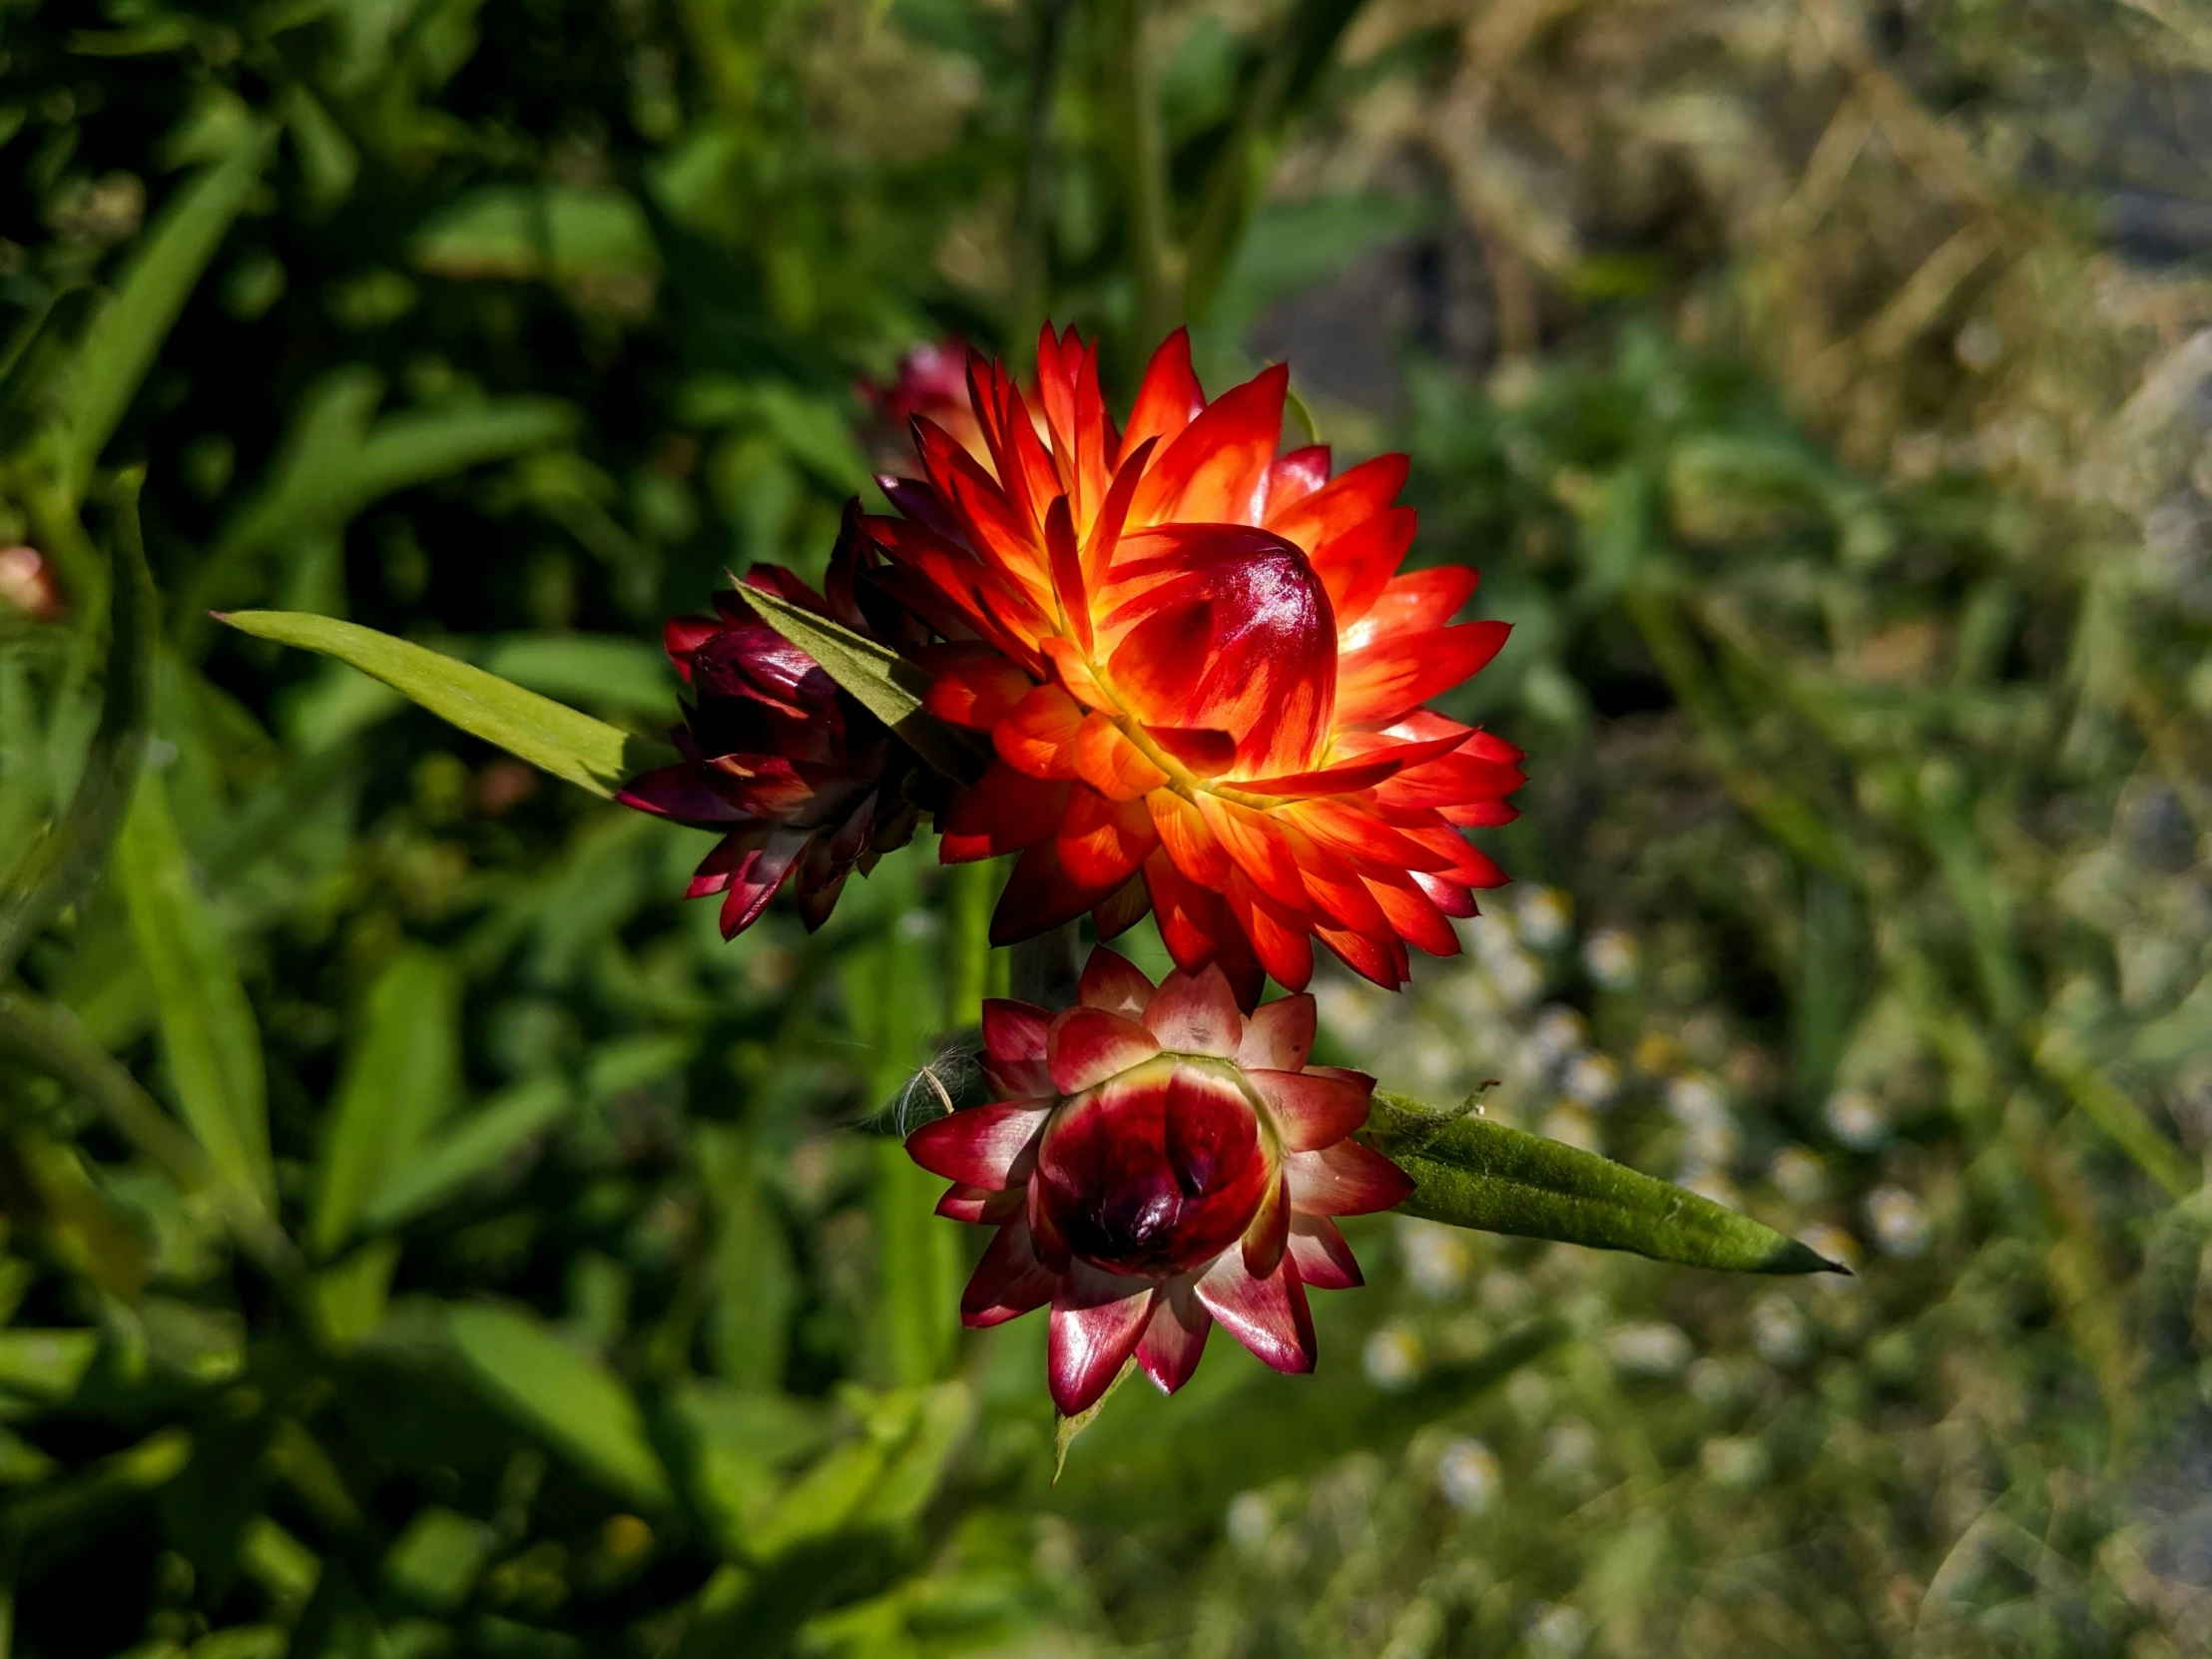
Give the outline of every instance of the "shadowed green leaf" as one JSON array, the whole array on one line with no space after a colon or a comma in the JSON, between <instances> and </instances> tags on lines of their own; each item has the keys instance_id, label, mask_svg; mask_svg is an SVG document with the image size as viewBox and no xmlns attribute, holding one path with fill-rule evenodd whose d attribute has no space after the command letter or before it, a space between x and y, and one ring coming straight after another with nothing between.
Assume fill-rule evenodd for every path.
<instances>
[{"instance_id":1,"label":"shadowed green leaf","mask_svg":"<svg viewBox=\"0 0 2212 1659\"><path fill-rule=\"evenodd\" d=\"M517 1313L491 1306L451 1308L447 1318L448 1335L483 1395L573 1458L586 1471L628 1499L658 1509L670 1505L673 1496L666 1471L648 1439L637 1402L623 1384L595 1361L574 1350L537 1323Z\"/></svg>"},{"instance_id":2,"label":"shadowed green leaf","mask_svg":"<svg viewBox=\"0 0 2212 1659\"><path fill-rule=\"evenodd\" d=\"M72 496L80 496L95 464L191 293L260 177L271 151L274 134L264 131L189 182L156 220L126 269L114 297L98 316L77 359L69 396L64 480Z\"/></svg>"},{"instance_id":3,"label":"shadowed green leaf","mask_svg":"<svg viewBox=\"0 0 2212 1659\"><path fill-rule=\"evenodd\" d=\"M396 1228L452 1199L511 1158L566 1115L574 1098L561 1078L547 1074L521 1082L454 1125L418 1145L407 1159L389 1168L360 1215L364 1225L378 1229Z\"/></svg>"},{"instance_id":4,"label":"shadowed green leaf","mask_svg":"<svg viewBox=\"0 0 2212 1659\"><path fill-rule=\"evenodd\" d=\"M1597 1155L1470 1114L1452 1115L1379 1090L1365 1139L1393 1160L1417 1183L1414 1194L1398 1207L1403 1213L1485 1231L1633 1252L1653 1259L1718 1270L1787 1274L1845 1270L1792 1239L1721 1205Z\"/></svg>"},{"instance_id":5,"label":"shadowed green leaf","mask_svg":"<svg viewBox=\"0 0 2212 1659\"><path fill-rule=\"evenodd\" d=\"M226 614L221 620L246 633L335 658L391 686L433 714L547 772L601 796L610 798L627 778L676 758L668 748L629 736L614 727L438 652L350 623L302 613L248 611Z\"/></svg>"},{"instance_id":6,"label":"shadowed green leaf","mask_svg":"<svg viewBox=\"0 0 2212 1659\"><path fill-rule=\"evenodd\" d=\"M428 948L409 946L394 956L371 985L346 1061L320 1160L307 1240L317 1256L331 1256L347 1240L372 1196L388 1178L409 1172L418 1141L453 1107L459 1092L459 974L451 962Z\"/></svg>"},{"instance_id":7,"label":"shadowed green leaf","mask_svg":"<svg viewBox=\"0 0 2212 1659\"><path fill-rule=\"evenodd\" d=\"M125 896L135 938L152 987L170 1080L183 1116L225 1180L271 1204L274 1194L267 1116L265 1071L259 1029L230 948L178 836L161 774L149 770L141 776L133 807L115 847L114 868Z\"/></svg>"}]
</instances>

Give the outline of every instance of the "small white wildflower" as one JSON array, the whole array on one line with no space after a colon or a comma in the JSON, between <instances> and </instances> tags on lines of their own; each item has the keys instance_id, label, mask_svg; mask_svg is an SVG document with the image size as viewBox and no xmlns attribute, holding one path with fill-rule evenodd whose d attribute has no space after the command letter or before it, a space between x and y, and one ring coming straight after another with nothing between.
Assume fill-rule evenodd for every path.
<instances>
[{"instance_id":1,"label":"small white wildflower","mask_svg":"<svg viewBox=\"0 0 2212 1659\"><path fill-rule=\"evenodd\" d=\"M1779 1368L1788 1369L1801 1364L1810 1352L1811 1334L1806 1320L1793 1301L1778 1292L1763 1297L1753 1306L1750 1316L1750 1334L1753 1347L1763 1360Z\"/></svg>"},{"instance_id":2,"label":"small white wildflower","mask_svg":"<svg viewBox=\"0 0 2212 1659\"><path fill-rule=\"evenodd\" d=\"M1370 1382L1381 1390L1395 1391L1411 1385L1420 1376L1422 1356L1419 1340L1415 1334L1401 1326L1383 1326L1370 1336L1363 1354L1363 1366Z\"/></svg>"},{"instance_id":3,"label":"small white wildflower","mask_svg":"<svg viewBox=\"0 0 2212 1659\"><path fill-rule=\"evenodd\" d=\"M1489 1508L1501 1484L1501 1469L1495 1454L1480 1439L1456 1436L1443 1446L1436 1463L1436 1479L1440 1493L1451 1507L1466 1515L1480 1514Z\"/></svg>"},{"instance_id":4,"label":"small white wildflower","mask_svg":"<svg viewBox=\"0 0 2212 1659\"><path fill-rule=\"evenodd\" d=\"M1923 1205L1910 1191L1895 1185L1883 1185L1868 1196L1865 1207L1868 1222L1878 1248L1888 1255L1903 1258L1917 1257L1926 1250L1930 1237L1930 1226Z\"/></svg>"},{"instance_id":5,"label":"small white wildflower","mask_svg":"<svg viewBox=\"0 0 2212 1659\"><path fill-rule=\"evenodd\" d=\"M1567 1418L1555 1424L1547 1433L1543 1442L1542 1469L1547 1476L1561 1480L1574 1480L1585 1474L1594 1466L1601 1448L1597 1431L1587 1422L1579 1418Z\"/></svg>"},{"instance_id":6,"label":"small white wildflower","mask_svg":"<svg viewBox=\"0 0 2212 1659\"><path fill-rule=\"evenodd\" d=\"M1536 1652L1560 1659L1572 1659L1581 1652L1589 1637L1588 1619L1577 1609L1567 1604L1538 1603L1530 1612L1527 1628L1528 1646Z\"/></svg>"},{"instance_id":7,"label":"small white wildflower","mask_svg":"<svg viewBox=\"0 0 2212 1659\"><path fill-rule=\"evenodd\" d=\"M1429 1221L1404 1216L1396 1224L1396 1245L1407 1279L1417 1293L1431 1300L1443 1300L1460 1290L1471 1268L1471 1249L1460 1230Z\"/></svg>"},{"instance_id":8,"label":"small white wildflower","mask_svg":"<svg viewBox=\"0 0 2212 1659\"><path fill-rule=\"evenodd\" d=\"M1257 1492L1246 1492L1237 1496L1228 1507L1225 1524L1225 1531L1232 1545L1241 1553L1249 1557L1260 1555L1269 1541L1274 1522L1272 1507L1264 1495Z\"/></svg>"},{"instance_id":9,"label":"small white wildflower","mask_svg":"<svg viewBox=\"0 0 2212 1659\"><path fill-rule=\"evenodd\" d=\"M1700 1450L1700 1464L1705 1474L1717 1484L1731 1490L1749 1490L1763 1483L1770 1470L1770 1461L1765 1448L1758 1439L1750 1436L1719 1436L1705 1441Z\"/></svg>"},{"instance_id":10,"label":"small white wildflower","mask_svg":"<svg viewBox=\"0 0 2212 1659\"><path fill-rule=\"evenodd\" d=\"M1619 928L1603 928L1591 934L1584 944L1582 955L1585 968L1596 983L1608 990L1625 989L1634 984L1640 971L1640 950L1633 936Z\"/></svg>"},{"instance_id":11,"label":"small white wildflower","mask_svg":"<svg viewBox=\"0 0 2212 1659\"><path fill-rule=\"evenodd\" d=\"M1510 1006L1523 1007L1534 1000L1544 989L1545 976L1540 963L1526 951L1516 950L1491 963L1491 976L1499 994Z\"/></svg>"},{"instance_id":12,"label":"small white wildflower","mask_svg":"<svg viewBox=\"0 0 2212 1659\"><path fill-rule=\"evenodd\" d=\"M1598 1152L1601 1146L1601 1135L1597 1119L1587 1110L1572 1102L1561 1102L1546 1115L1541 1124L1541 1132L1545 1137L1588 1152Z\"/></svg>"},{"instance_id":13,"label":"small white wildflower","mask_svg":"<svg viewBox=\"0 0 2212 1659\"><path fill-rule=\"evenodd\" d=\"M1603 1110L1612 1104L1619 1092L1621 1077L1619 1065L1607 1055L1596 1052L1584 1052L1569 1059L1563 1069L1561 1081L1564 1091L1580 1104L1593 1110Z\"/></svg>"},{"instance_id":14,"label":"small white wildflower","mask_svg":"<svg viewBox=\"0 0 2212 1659\"><path fill-rule=\"evenodd\" d=\"M1860 1090L1841 1090L1830 1096L1823 1109L1826 1126L1839 1143L1855 1150L1866 1151L1876 1149L1889 1137L1888 1115L1881 1101Z\"/></svg>"},{"instance_id":15,"label":"small white wildflower","mask_svg":"<svg viewBox=\"0 0 2212 1659\"><path fill-rule=\"evenodd\" d=\"M1656 1378L1678 1376L1689 1363L1693 1352L1690 1337L1678 1327L1663 1322L1645 1322L1623 1326L1612 1333L1604 1346L1615 1368L1629 1375Z\"/></svg>"},{"instance_id":16,"label":"small white wildflower","mask_svg":"<svg viewBox=\"0 0 2212 1659\"><path fill-rule=\"evenodd\" d=\"M1670 1077L1664 1086L1663 1097L1668 1111L1677 1121L1687 1125L1726 1119L1728 1112L1727 1097L1714 1079L1701 1072L1683 1072Z\"/></svg>"},{"instance_id":17,"label":"small white wildflower","mask_svg":"<svg viewBox=\"0 0 2212 1659\"><path fill-rule=\"evenodd\" d=\"M1550 950L1564 943L1571 933L1573 918L1572 899L1560 889L1549 887L1533 887L1521 894L1515 907L1523 936L1530 945L1540 950Z\"/></svg>"},{"instance_id":18,"label":"small white wildflower","mask_svg":"<svg viewBox=\"0 0 2212 1659\"><path fill-rule=\"evenodd\" d=\"M1554 1003L1540 1010L1529 1032L1528 1047L1547 1064L1557 1063L1587 1046L1589 1031L1588 1022L1578 1010L1563 1004Z\"/></svg>"},{"instance_id":19,"label":"small white wildflower","mask_svg":"<svg viewBox=\"0 0 2212 1659\"><path fill-rule=\"evenodd\" d=\"M1771 1163L1769 1173L1776 1186L1792 1203L1802 1205L1817 1202L1826 1190L1825 1170L1818 1155L1803 1146L1787 1146L1777 1153Z\"/></svg>"}]
</instances>

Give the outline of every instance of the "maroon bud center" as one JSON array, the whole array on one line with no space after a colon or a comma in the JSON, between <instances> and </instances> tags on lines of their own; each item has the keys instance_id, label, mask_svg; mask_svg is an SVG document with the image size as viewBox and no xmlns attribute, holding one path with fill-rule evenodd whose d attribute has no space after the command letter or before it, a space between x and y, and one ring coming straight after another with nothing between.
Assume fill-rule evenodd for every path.
<instances>
[{"instance_id":1,"label":"maroon bud center","mask_svg":"<svg viewBox=\"0 0 2212 1659\"><path fill-rule=\"evenodd\" d=\"M1113 1273L1167 1278L1203 1265L1240 1238L1262 1204L1274 1163L1255 1108L1233 1067L1218 1061L1170 1054L1146 1061L1069 1102L1054 1116L1039 1150L1037 1174L1051 1219L1073 1253Z\"/></svg>"}]
</instances>

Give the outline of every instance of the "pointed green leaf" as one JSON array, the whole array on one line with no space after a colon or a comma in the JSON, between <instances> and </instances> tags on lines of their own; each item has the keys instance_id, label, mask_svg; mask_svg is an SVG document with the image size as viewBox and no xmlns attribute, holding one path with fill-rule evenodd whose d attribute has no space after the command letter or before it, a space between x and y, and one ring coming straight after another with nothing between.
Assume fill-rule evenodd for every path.
<instances>
[{"instance_id":1,"label":"pointed green leaf","mask_svg":"<svg viewBox=\"0 0 2212 1659\"><path fill-rule=\"evenodd\" d=\"M119 491L109 642L100 719L66 814L36 848L34 864L0 896L0 981L5 979L31 937L85 894L105 861L130 800L147 743L152 705L157 600L141 542L137 512L137 476L132 476Z\"/></svg>"},{"instance_id":2,"label":"pointed green leaf","mask_svg":"<svg viewBox=\"0 0 2212 1659\"><path fill-rule=\"evenodd\" d=\"M1719 1204L1591 1153L1470 1114L1454 1115L1379 1090L1366 1134L1368 1142L1396 1162L1416 1183L1415 1193L1398 1207L1407 1214L1480 1230L1632 1252L1659 1260L1719 1270L1781 1274L1844 1270L1794 1240Z\"/></svg>"},{"instance_id":3,"label":"pointed green leaf","mask_svg":"<svg viewBox=\"0 0 2212 1659\"><path fill-rule=\"evenodd\" d=\"M513 1311L474 1305L448 1311L448 1334L475 1383L491 1401L562 1450L587 1472L627 1499L662 1509L673 1501L668 1475L647 1436L639 1405L625 1385L596 1361L571 1348L539 1324Z\"/></svg>"},{"instance_id":4,"label":"pointed green leaf","mask_svg":"<svg viewBox=\"0 0 2212 1659\"><path fill-rule=\"evenodd\" d=\"M561 1077L545 1075L523 1081L420 1145L407 1160L390 1169L361 1212L362 1223L374 1229L394 1229L442 1205L503 1165L565 1116L573 1102L573 1094Z\"/></svg>"},{"instance_id":5,"label":"pointed green leaf","mask_svg":"<svg viewBox=\"0 0 2212 1659\"><path fill-rule=\"evenodd\" d=\"M921 705L929 685L928 675L884 646L860 636L826 617L762 589L746 587L743 598L788 641L807 653L843 689L901 737L924 762L954 780L973 780L988 763L988 757L964 734L926 714Z\"/></svg>"},{"instance_id":6,"label":"pointed green leaf","mask_svg":"<svg viewBox=\"0 0 2212 1659\"><path fill-rule=\"evenodd\" d=\"M459 973L447 959L427 948L411 945L395 954L370 987L345 1062L318 1166L306 1242L317 1257L330 1258L347 1241L368 1202L388 1177L405 1171L420 1139L451 1109L459 1094Z\"/></svg>"},{"instance_id":7,"label":"pointed green leaf","mask_svg":"<svg viewBox=\"0 0 2212 1659\"><path fill-rule=\"evenodd\" d=\"M256 184L272 150L274 135L265 131L195 177L162 212L133 256L113 298L99 314L77 359L70 393L63 480L73 498L81 496L94 466L193 289Z\"/></svg>"},{"instance_id":8,"label":"pointed green leaf","mask_svg":"<svg viewBox=\"0 0 2212 1659\"><path fill-rule=\"evenodd\" d=\"M272 1204L275 1192L269 1145L264 1064L258 1028L232 952L177 833L161 774L150 770L142 773L131 811L116 844L114 864L152 990L169 1077L183 1116L219 1173L234 1186Z\"/></svg>"},{"instance_id":9,"label":"pointed green leaf","mask_svg":"<svg viewBox=\"0 0 2212 1659\"><path fill-rule=\"evenodd\" d=\"M249 611L226 614L221 620L246 633L338 659L394 688L431 713L545 771L603 797L611 797L625 780L650 768L674 762L673 752L435 651L357 625L303 613Z\"/></svg>"}]
</instances>

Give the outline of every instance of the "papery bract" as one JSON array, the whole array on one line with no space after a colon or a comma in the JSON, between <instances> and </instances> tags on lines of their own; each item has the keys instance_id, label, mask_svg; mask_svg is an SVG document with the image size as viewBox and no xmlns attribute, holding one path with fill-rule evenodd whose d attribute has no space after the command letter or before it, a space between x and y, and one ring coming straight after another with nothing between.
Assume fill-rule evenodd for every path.
<instances>
[{"instance_id":1,"label":"papery bract","mask_svg":"<svg viewBox=\"0 0 2212 1659\"><path fill-rule=\"evenodd\" d=\"M1222 970L1170 974L1158 987L1112 950L1098 949L1083 971L1078 1005L1055 1015L1023 1003L992 999L983 1005L986 1074L998 1100L923 1124L905 1143L917 1164L955 1183L937 1208L942 1216L998 1228L962 1298L962 1324L984 1328L1050 1304L1050 1388L1059 1411L1072 1416L1096 1402L1131 1356L1163 1390L1172 1392L1193 1375L1216 1320L1267 1365L1288 1373L1312 1371L1318 1354L1305 1292L1360 1285L1359 1268L1331 1217L1388 1209L1412 1189L1395 1164L1349 1137L1367 1121L1373 1078L1307 1062L1315 1031L1314 998L1300 992L1243 1014Z\"/></svg>"},{"instance_id":2,"label":"papery bract","mask_svg":"<svg viewBox=\"0 0 2212 1659\"><path fill-rule=\"evenodd\" d=\"M1033 399L997 365L970 358L968 409L980 441L923 414L913 424L924 480L882 480L897 514L866 521L886 564L871 579L941 637L914 656L933 675L927 708L941 719L990 735L997 762L940 820L945 860L1019 852L991 936L1010 943L1092 911L1105 938L1152 909L1180 967L1224 966L1249 1007L1266 971L1294 989L1310 978L1314 938L1385 987L1404 982L1410 944L1443 956L1460 948L1450 919L1475 913L1473 892L1506 879L1459 831L1510 821L1522 756L1509 744L1422 707L1481 668L1504 642L1504 623L1452 621L1475 589L1475 572L1454 566L1400 574L1415 515L1392 504L1407 472L1403 456L1383 455L1334 476L1326 447L1278 452L1288 375L1280 365L1208 402L1179 331L1154 356L1125 429L1117 431L1100 396L1095 349L1045 330Z\"/></svg>"},{"instance_id":3,"label":"papery bract","mask_svg":"<svg viewBox=\"0 0 2212 1659\"><path fill-rule=\"evenodd\" d=\"M697 869L686 896L722 895L720 928L727 938L753 924L779 889L796 881L803 920L811 931L828 918L849 872L910 841L922 812L936 807L942 783L876 718L746 603L746 586L770 591L874 639L882 617L868 617L855 590L854 529L850 519L830 567L827 598L781 566L755 565L741 586L715 595L717 617L679 616L665 625L664 646L693 697L673 738L685 760L632 778L617 798L633 808L725 833Z\"/></svg>"}]
</instances>

